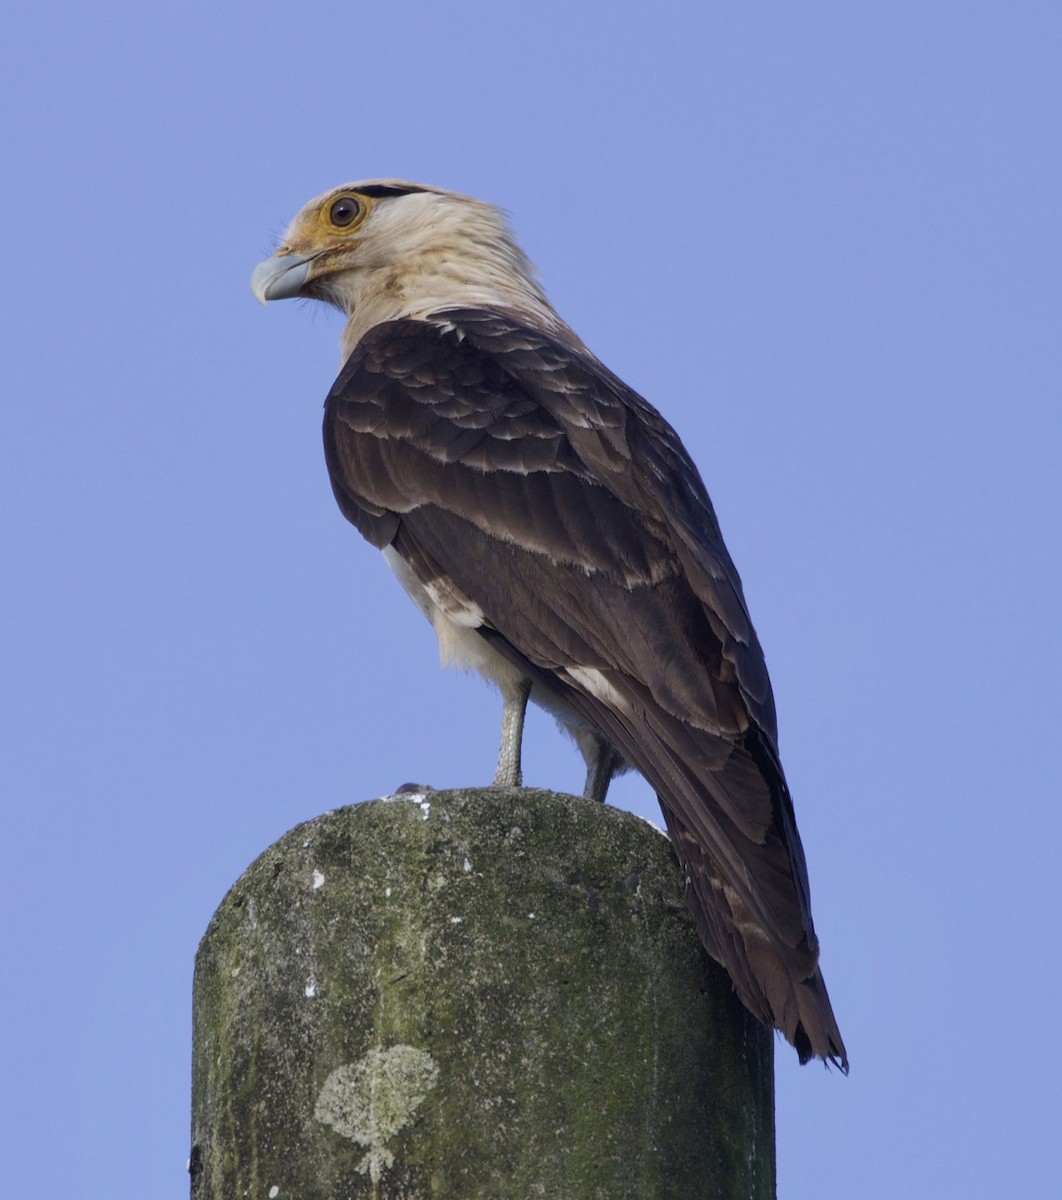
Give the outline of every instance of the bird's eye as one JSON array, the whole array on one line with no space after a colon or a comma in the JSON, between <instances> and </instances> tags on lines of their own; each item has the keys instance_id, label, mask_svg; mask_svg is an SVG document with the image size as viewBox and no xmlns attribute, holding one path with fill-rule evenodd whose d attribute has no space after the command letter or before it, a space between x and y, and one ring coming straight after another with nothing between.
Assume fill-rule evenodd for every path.
<instances>
[{"instance_id":1,"label":"bird's eye","mask_svg":"<svg viewBox=\"0 0 1062 1200\"><path fill-rule=\"evenodd\" d=\"M351 197L343 197L332 204L329 215L333 226L342 228L351 225L360 214L361 208L357 201Z\"/></svg>"}]
</instances>

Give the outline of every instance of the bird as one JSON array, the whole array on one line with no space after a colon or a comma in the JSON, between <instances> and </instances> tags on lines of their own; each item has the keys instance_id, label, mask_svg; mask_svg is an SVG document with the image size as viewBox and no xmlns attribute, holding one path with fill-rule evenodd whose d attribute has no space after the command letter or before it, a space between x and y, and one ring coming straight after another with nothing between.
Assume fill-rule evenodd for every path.
<instances>
[{"instance_id":1,"label":"bird","mask_svg":"<svg viewBox=\"0 0 1062 1200\"><path fill-rule=\"evenodd\" d=\"M576 743L586 763L585 797L604 802L611 779L625 770L637 770L654 789L686 881L686 899L705 950L724 967L743 1005L768 1029L779 1029L804 1063L815 1057L848 1072L848 1058L819 965L805 858L780 757L773 690L738 575L701 476L676 432L657 409L603 365L554 309L501 209L475 198L419 183L384 178L339 186L313 199L297 213L274 252L253 270L251 289L261 303L295 297L324 302L344 314L340 372L325 401L323 431L327 470L339 509L382 557L435 630L443 664L474 669L498 687L504 704L495 788L520 787L523 725L529 699L547 710Z\"/></svg>"}]
</instances>

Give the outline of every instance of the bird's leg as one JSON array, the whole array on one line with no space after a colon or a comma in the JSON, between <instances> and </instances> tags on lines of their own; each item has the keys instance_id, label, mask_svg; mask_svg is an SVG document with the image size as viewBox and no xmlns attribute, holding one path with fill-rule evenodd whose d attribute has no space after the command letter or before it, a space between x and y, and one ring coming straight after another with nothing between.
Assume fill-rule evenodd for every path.
<instances>
[{"instance_id":1,"label":"bird's leg","mask_svg":"<svg viewBox=\"0 0 1062 1200\"><path fill-rule=\"evenodd\" d=\"M526 679L519 679L515 684L502 689L503 701L503 710L499 756L497 770L492 787L520 787L522 782L521 755L523 730L527 705L532 683Z\"/></svg>"},{"instance_id":2,"label":"bird's leg","mask_svg":"<svg viewBox=\"0 0 1062 1200\"><path fill-rule=\"evenodd\" d=\"M623 762L622 757L611 744L597 734L587 734L579 741L587 764L587 772L583 795L587 799L604 803L611 780Z\"/></svg>"}]
</instances>

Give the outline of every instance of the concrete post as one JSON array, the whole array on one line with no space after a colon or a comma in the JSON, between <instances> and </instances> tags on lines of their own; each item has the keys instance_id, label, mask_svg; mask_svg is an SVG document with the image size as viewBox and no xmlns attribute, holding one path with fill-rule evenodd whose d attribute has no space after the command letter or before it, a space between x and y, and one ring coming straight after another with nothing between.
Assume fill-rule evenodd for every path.
<instances>
[{"instance_id":1,"label":"concrete post","mask_svg":"<svg viewBox=\"0 0 1062 1200\"><path fill-rule=\"evenodd\" d=\"M577 798L527 789L500 792L481 789L406 795L340 809L298 826L257 859L224 899L199 947L194 990L192 1200L432 1200L630 1200L767 1199L774 1196L772 1037L742 1009L723 972L704 956L684 904L681 875L665 837L631 814Z\"/></svg>"}]
</instances>

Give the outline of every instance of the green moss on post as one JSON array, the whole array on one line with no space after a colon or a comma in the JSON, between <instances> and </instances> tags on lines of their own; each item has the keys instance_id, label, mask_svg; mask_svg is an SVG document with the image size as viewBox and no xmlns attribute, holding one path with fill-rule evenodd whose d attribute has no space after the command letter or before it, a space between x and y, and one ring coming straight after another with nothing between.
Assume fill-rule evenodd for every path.
<instances>
[{"instance_id":1,"label":"green moss on post","mask_svg":"<svg viewBox=\"0 0 1062 1200\"><path fill-rule=\"evenodd\" d=\"M532 1200L675 1200L767 1198L774 1196L772 1038L738 1003L723 972L704 955L683 902L681 875L665 838L635 816L576 798L531 790L498 792L482 789L397 797L337 810L297 827L256 860L223 901L200 945L195 976L192 1200L401 1200Z\"/></svg>"}]
</instances>

